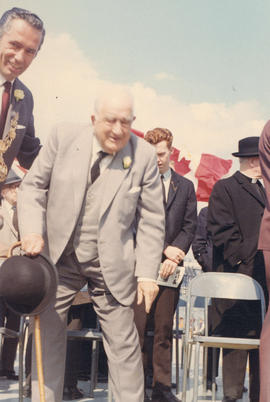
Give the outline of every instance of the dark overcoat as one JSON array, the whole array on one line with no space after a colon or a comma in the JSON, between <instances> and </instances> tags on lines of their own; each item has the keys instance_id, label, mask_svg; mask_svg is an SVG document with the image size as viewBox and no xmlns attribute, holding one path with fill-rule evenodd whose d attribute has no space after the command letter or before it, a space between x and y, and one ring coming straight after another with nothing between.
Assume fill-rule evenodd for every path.
<instances>
[{"instance_id":1,"label":"dark overcoat","mask_svg":"<svg viewBox=\"0 0 270 402\"><path fill-rule=\"evenodd\" d=\"M265 194L263 188L261 192L257 184L253 184L249 178L238 171L233 176L219 181L215 184L209 201L208 218L208 227L213 243L213 270L220 272L242 273L252 277L260 283L267 296L264 261L262 252L257 250L260 225L264 210L265 204ZM257 308L253 308L254 304L231 301L225 301L221 300L217 303L219 320L216 316L216 323L217 331L226 336L247 336L245 335L257 336L260 325Z\"/></svg>"}]
</instances>

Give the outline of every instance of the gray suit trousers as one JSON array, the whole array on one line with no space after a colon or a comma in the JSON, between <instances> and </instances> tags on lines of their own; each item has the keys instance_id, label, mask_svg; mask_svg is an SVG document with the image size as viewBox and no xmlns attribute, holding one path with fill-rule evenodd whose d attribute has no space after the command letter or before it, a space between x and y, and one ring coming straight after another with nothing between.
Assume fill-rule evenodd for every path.
<instances>
[{"instance_id":1,"label":"gray suit trousers","mask_svg":"<svg viewBox=\"0 0 270 402\"><path fill-rule=\"evenodd\" d=\"M116 402L142 402L144 398L144 384L143 371L138 334L135 326L132 306L123 306L110 294L103 280L103 276L98 262L79 264L74 253L67 256L63 256L57 264L59 275L59 283L56 298L40 317L45 388L45 396L46 402L62 402L62 397L65 365L67 316L68 310L77 292L88 282L91 298L102 328L104 346L108 359L110 378L113 395ZM40 400L38 388L35 351L33 347L32 376L32 400L36 402Z\"/></svg>"}]
</instances>

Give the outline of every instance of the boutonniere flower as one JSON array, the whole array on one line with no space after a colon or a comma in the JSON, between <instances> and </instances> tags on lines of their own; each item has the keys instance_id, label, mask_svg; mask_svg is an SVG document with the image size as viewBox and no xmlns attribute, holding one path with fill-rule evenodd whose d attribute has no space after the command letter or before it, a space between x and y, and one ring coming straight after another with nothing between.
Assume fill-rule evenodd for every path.
<instances>
[{"instance_id":1,"label":"boutonniere flower","mask_svg":"<svg viewBox=\"0 0 270 402\"><path fill-rule=\"evenodd\" d=\"M17 102L20 100L24 99L25 95L24 96L24 91L19 89L16 89L14 92L14 96Z\"/></svg>"},{"instance_id":2,"label":"boutonniere flower","mask_svg":"<svg viewBox=\"0 0 270 402\"><path fill-rule=\"evenodd\" d=\"M124 156L122 163L123 161L123 168L126 169L127 169L131 166L132 160L130 156L126 156L125 158Z\"/></svg>"}]
</instances>

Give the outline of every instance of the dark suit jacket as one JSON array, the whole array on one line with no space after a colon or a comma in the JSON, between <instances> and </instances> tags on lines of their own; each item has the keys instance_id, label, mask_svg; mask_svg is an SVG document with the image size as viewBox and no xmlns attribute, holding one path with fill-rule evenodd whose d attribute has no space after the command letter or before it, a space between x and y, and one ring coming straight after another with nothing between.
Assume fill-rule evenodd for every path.
<instances>
[{"instance_id":1,"label":"dark suit jacket","mask_svg":"<svg viewBox=\"0 0 270 402\"><path fill-rule=\"evenodd\" d=\"M187 253L194 237L196 229L197 215L197 202L193 183L189 180L179 175L175 171L171 170L171 175L172 173L169 189L168 197L166 205L166 216L165 239L165 244L164 249L169 245L178 247Z\"/></svg>"},{"instance_id":2,"label":"dark suit jacket","mask_svg":"<svg viewBox=\"0 0 270 402\"><path fill-rule=\"evenodd\" d=\"M194 256L197 261L201 266L204 272L208 272L212 271L213 259L213 246L211 238L209 233L207 230L207 223L208 207L203 207L198 216L196 233L192 245L192 249Z\"/></svg>"},{"instance_id":3,"label":"dark suit jacket","mask_svg":"<svg viewBox=\"0 0 270 402\"><path fill-rule=\"evenodd\" d=\"M34 121L33 116L33 98L29 89L16 77L12 87L11 102L6 121L3 137L5 137L9 131L10 127L10 122L15 113L19 113L18 125L16 131L16 137L13 141L10 147L6 152L4 156L5 162L9 169L15 157L17 157L19 162L24 168L29 169L31 166L40 149L40 140L35 137ZM24 96L23 99L16 100L14 93L17 90L21 90Z\"/></svg>"},{"instance_id":4,"label":"dark suit jacket","mask_svg":"<svg viewBox=\"0 0 270 402\"><path fill-rule=\"evenodd\" d=\"M213 270L221 272L235 272L245 274L250 276L257 280L262 286L267 296L263 253L257 250L260 225L264 209L265 202L264 198L257 190L257 185L251 183L249 179L238 171L231 177L218 181L215 185L209 200L208 217L208 229L210 232L213 243ZM258 327L258 312L246 303L237 303L233 301L225 301L219 300L218 304L220 316L224 315L223 318L222 330L229 331L236 325L245 333L249 333L250 330Z\"/></svg>"}]
</instances>

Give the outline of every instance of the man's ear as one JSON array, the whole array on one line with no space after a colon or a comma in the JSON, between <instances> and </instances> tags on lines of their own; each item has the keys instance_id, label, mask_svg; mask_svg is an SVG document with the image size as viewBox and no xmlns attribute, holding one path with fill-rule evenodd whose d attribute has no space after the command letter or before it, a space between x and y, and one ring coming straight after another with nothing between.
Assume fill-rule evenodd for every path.
<instances>
[{"instance_id":1,"label":"man's ear","mask_svg":"<svg viewBox=\"0 0 270 402\"><path fill-rule=\"evenodd\" d=\"M136 120L136 116L133 116L133 120L131 121L135 121Z\"/></svg>"},{"instance_id":2,"label":"man's ear","mask_svg":"<svg viewBox=\"0 0 270 402\"><path fill-rule=\"evenodd\" d=\"M95 124L96 120L95 115L91 115L91 121L93 125Z\"/></svg>"}]
</instances>

